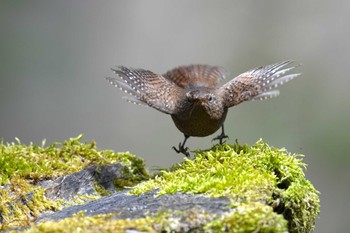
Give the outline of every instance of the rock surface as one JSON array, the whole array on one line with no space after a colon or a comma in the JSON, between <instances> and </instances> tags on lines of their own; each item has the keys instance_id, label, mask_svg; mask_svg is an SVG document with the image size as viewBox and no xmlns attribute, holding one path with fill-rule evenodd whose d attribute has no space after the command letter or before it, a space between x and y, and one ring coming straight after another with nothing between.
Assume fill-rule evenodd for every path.
<instances>
[{"instance_id":1,"label":"rock surface","mask_svg":"<svg viewBox=\"0 0 350 233\"><path fill-rule=\"evenodd\" d=\"M143 218L147 216L153 216L162 211L169 211L173 212L180 211L194 211L199 213L203 211L213 216L228 213L231 209L229 199L224 197L220 198L207 198L202 195L184 194L180 193L155 197L156 193L156 190L138 196L132 195L128 195L128 190L124 190L88 203L65 208L58 212L41 216L37 220L37 222L48 221L57 221L71 216L83 210L86 216L90 216L102 214L119 213L115 218L120 219L131 218L129 219L138 218Z\"/></svg>"},{"instance_id":2,"label":"rock surface","mask_svg":"<svg viewBox=\"0 0 350 233\"><path fill-rule=\"evenodd\" d=\"M96 191L96 186L101 186L105 191L110 192L115 192L117 187L116 188L115 181L117 179L127 179L124 172L128 170L126 166L121 163L117 163L112 165L95 165L88 168L69 175L63 176L58 178L54 180L48 180L40 182L39 186L45 188L45 196L53 200L57 200L62 199L71 202L75 199L77 195L99 195Z\"/></svg>"}]
</instances>

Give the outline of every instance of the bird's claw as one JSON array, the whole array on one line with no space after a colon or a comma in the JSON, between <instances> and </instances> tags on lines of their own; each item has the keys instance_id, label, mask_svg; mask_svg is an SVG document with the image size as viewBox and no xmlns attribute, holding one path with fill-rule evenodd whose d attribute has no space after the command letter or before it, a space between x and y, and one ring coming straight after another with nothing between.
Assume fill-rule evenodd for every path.
<instances>
[{"instance_id":1,"label":"bird's claw","mask_svg":"<svg viewBox=\"0 0 350 233\"><path fill-rule=\"evenodd\" d=\"M223 133L222 133L216 137L212 139L212 141L217 140L219 140L219 143L222 144L223 144L223 139L227 138L228 139L229 138L228 135L227 135Z\"/></svg>"},{"instance_id":2,"label":"bird's claw","mask_svg":"<svg viewBox=\"0 0 350 233\"><path fill-rule=\"evenodd\" d=\"M174 145L172 148L178 153L182 153L183 154L188 158L190 157L190 153L188 152L189 148L188 147L184 148L183 144L179 143L179 147L177 149Z\"/></svg>"}]
</instances>

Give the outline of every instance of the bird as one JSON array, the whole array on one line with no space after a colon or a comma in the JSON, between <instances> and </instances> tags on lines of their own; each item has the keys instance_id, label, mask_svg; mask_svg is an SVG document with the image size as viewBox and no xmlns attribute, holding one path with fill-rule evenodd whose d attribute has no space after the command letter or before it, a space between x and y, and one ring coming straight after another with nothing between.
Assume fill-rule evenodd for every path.
<instances>
[{"instance_id":1,"label":"bird","mask_svg":"<svg viewBox=\"0 0 350 233\"><path fill-rule=\"evenodd\" d=\"M226 78L227 73L222 66L216 66L200 64L186 65L180 66L168 71L164 74L158 74L146 69L137 69L124 66L118 66L111 69L118 77L107 77L108 82L129 95L122 97L127 101L134 104L148 106L166 114L170 115L175 125L184 135L184 140L177 146L172 148L178 153L184 154L186 157L190 157L189 148L184 146L189 137L204 137L212 134L221 128L221 133L212 140L219 140L219 144L223 144L225 138L228 138L224 131L224 124L229 108L233 107L243 102L253 100L264 100L279 96L279 91L277 87L299 76L301 73L288 73L292 70L300 65L291 60L281 62L254 68L235 77L229 81L221 85L218 84Z\"/></svg>"}]
</instances>

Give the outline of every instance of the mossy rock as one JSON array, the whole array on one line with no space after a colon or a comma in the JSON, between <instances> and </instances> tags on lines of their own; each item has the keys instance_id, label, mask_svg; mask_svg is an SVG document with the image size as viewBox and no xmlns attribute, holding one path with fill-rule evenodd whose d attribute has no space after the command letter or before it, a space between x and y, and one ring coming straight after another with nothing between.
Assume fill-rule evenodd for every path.
<instances>
[{"instance_id":1,"label":"mossy rock","mask_svg":"<svg viewBox=\"0 0 350 233\"><path fill-rule=\"evenodd\" d=\"M284 149L273 148L261 140L252 146L235 144L216 145L212 149L204 151L197 151L194 160L188 159L170 169L164 170L145 181L148 175L142 160L130 155L97 150L94 143L79 143L79 137L65 142L60 149L56 145L52 145L47 148L31 145L27 147L19 143L5 145L1 142L0 151L0 161L12 156L20 156L23 152L29 159L31 155L36 158L42 156L45 162L51 161L46 155L51 154L57 157L57 153L61 155L69 165L55 166L65 168L56 170L52 166L48 174L41 170L35 173L28 172L28 166L23 164L23 159L16 169L10 169L10 173L1 173L3 190L13 187L12 192L16 193L14 187L19 184L26 192L34 189L32 185L39 179L48 179L69 173L74 169L79 170L87 168L76 164L107 164L122 160L131 166L129 172L131 179L121 182L117 179L116 184L129 187L129 191L118 191L114 194L105 193L106 197L102 197L96 201L109 199L109 205L117 204L121 198L127 200L144 199L142 203L147 203L142 206L137 202L128 204L130 209L138 213L133 218L131 210L128 217L123 219L123 214L117 210L115 205L113 212L95 213L90 210L77 212L60 220L51 221L45 220L35 221L42 211L49 210L59 213L60 205L44 198L43 191L36 191L35 205L26 212L21 211L16 215L12 214L12 220L20 220L18 225L12 224L3 225L3 230L10 226L15 227L32 226L23 232L124 232L131 229L143 232L280 232L309 232L314 229L315 221L319 213L319 201L318 192L309 181L305 179L303 170L306 166L302 161L302 154L291 154ZM11 197L2 194L0 203L8 203ZM0 215L5 216L11 210L2 207ZM151 212L144 206L157 206L157 211ZM83 209L91 206L91 202L85 205L81 205ZM95 162L86 162L86 158L91 159ZM38 158L36 163L45 164ZM74 209L74 206L62 210ZM103 193L99 186L98 193ZM171 204L179 204L172 208ZM211 208L206 208L207 203ZM181 200L187 200L185 204ZM164 201L170 200L169 204ZM221 211L215 212L216 208Z\"/></svg>"},{"instance_id":2,"label":"mossy rock","mask_svg":"<svg viewBox=\"0 0 350 233\"><path fill-rule=\"evenodd\" d=\"M255 145L251 146L246 145L242 146L237 143L233 145L216 145L211 150L197 151L195 159L186 161L172 168L168 171L164 171L153 179L141 183L132 190L131 194L140 194L156 188L159 189L158 195L163 195L181 192L185 193L202 194L212 197L229 197L231 201L232 212L210 223L205 227L226 232L309 232L314 229L315 220L319 214L319 201L318 192L309 181L305 179L303 169L307 166L302 161L303 154L291 154L285 149L277 149L260 140Z\"/></svg>"},{"instance_id":3,"label":"mossy rock","mask_svg":"<svg viewBox=\"0 0 350 233\"><path fill-rule=\"evenodd\" d=\"M120 167L124 184L130 185L134 185L143 180L147 179L149 176L144 166L143 160L129 153L115 153L110 150L98 150L96 146L95 142L80 142L83 136L79 135L78 137L70 139L61 143L53 143L46 148L44 139L41 146L33 144L27 145L22 144L18 138L16 143L8 143L0 142L0 230L29 226L44 212L55 212L60 210L67 205L79 204L96 199L110 193L97 182L91 184L91 195L80 195L76 193L68 199L59 199L61 196L51 192L57 186L64 183L70 175L78 173L84 174L84 172L93 174L97 178L99 172ZM120 179L112 181L116 189L122 189ZM49 188L45 183L60 183ZM106 172L102 175L110 174Z\"/></svg>"}]
</instances>

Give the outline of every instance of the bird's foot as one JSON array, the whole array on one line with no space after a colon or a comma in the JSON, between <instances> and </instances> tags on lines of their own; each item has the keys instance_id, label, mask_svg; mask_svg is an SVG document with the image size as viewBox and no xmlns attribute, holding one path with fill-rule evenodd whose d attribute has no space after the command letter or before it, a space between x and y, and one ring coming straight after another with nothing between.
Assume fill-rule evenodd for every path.
<instances>
[{"instance_id":1,"label":"bird's foot","mask_svg":"<svg viewBox=\"0 0 350 233\"><path fill-rule=\"evenodd\" d=\"M212 141L217 140L219 140L219 143L222 144L223 144L223 139L227 138L228 139L229 138L228 135L226 135L223 131L221 134L216 137L212 139Z\"/></svg>"},{"instance_id":2,"label":"bird's foot","mask_svg":"<svg viewBox=\"0 0 350 233\"><path fill-rule=\"evenodd\" d=\"M184 144L179 143L179 147L177 149L174 145L172 148L178 153L182 153L183 154L188 158L190 157L190 153L188 152L189 148L187 146L185 149Z\"/></svg>"}]
</instances>

